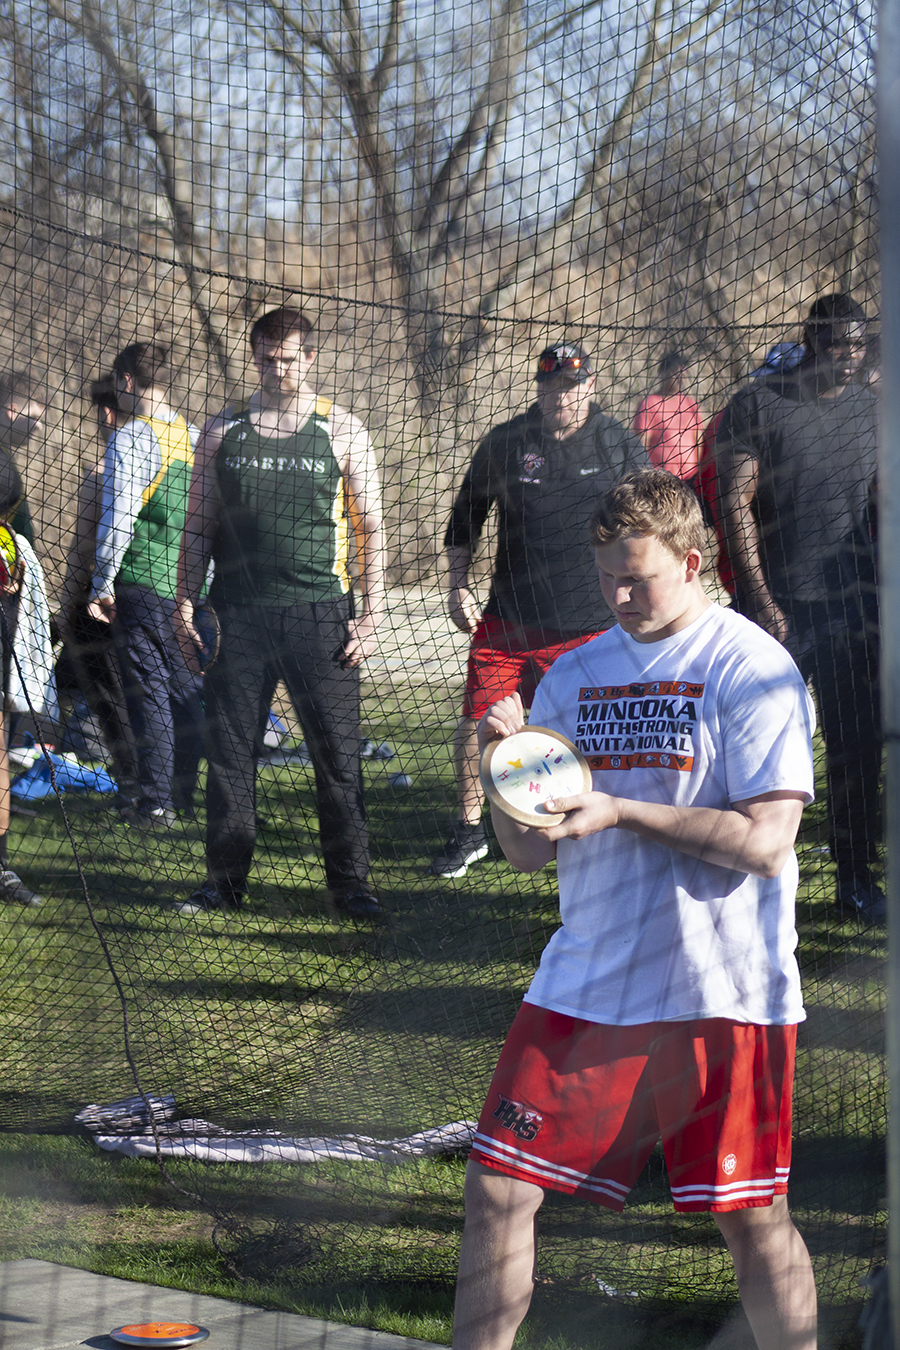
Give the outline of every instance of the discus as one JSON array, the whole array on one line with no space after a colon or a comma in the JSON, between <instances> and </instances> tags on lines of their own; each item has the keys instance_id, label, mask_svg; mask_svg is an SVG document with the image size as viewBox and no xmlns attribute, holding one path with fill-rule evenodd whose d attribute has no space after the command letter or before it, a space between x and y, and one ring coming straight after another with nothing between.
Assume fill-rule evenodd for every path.
<instances>
[{"instance_id":1,"label":"discus","mask_svg":"<svg viewBox=\"0 0 900 1350\"><path fill-rule=\"evenodd\" d=\"M0 524L0 591L8 591L15 583L18 558L18 552L14 536L12 532L6 524Z\"/></svg>"},{"instance_id":2,"label":"discus","mask_svg":"<svg viewBox=\"0 0 900 1350\"><path fill-rule=\"evenodd\" d=\"M544 804L548 798L565 797L592 791L592 778L586 759L574 744L561 734L545 727L533 726L500 740L491 741L485 749L480 760L480 777L489 800L513 820L527 826L548 827L563 822L565 813L548 811Z\"/></svg>"},{"instance_id":3,"label":"discus","mask_svg":"<svg viewBox=\"0 0 900 1350\"><path fill-rule=\"evenodd\" d=\"M178 1322L152 1322L141 1324L131 1324L117 1328L109 1333L111 1339L121 1344L136 1347L181 1347L190 1346L206 1339L210 1334L208 1330L192 1323Z\"/></svg>"}]
</instances>

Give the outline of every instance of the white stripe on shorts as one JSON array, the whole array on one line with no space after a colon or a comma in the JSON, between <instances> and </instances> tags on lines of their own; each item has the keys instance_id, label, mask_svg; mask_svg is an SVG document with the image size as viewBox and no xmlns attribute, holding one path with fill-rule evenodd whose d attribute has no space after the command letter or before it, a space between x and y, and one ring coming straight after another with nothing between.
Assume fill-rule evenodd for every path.
<instances>
[{"instance_id":1,"label":"white stripe on shorts","mask_svg":"<svg viewBox=\"0 0 900 1350\"><path fill-rule=\"evenodd\" d=\"M631 1188L613 1179L595 1177L572 1168L553 1163L477 1131L475 1138L475 1148L486 1157L531 1174L536 1178L536 1184L545 1184L553 1187L561 1184L574 1187L579 1187L598 1194L604 1194L617 1201L623 1201Z\"/></svg>"}]
</instances>

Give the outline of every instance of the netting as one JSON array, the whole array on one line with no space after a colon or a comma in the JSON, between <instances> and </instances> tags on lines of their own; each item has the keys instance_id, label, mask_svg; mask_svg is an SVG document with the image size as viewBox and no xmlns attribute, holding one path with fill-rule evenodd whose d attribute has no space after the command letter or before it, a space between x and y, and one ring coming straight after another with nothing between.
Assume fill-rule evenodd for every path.
<instances>
[{"instance_id":1,"label":"netting","mask_svg":"<svg viewBox=\"0 0 900 1350\"><path fill-rule=\"evenodd\" d=\"M0 909L2 1128L65 1132L85 1104L173 1094L175 1118L274 1137L394 1141L478 1117L503 1038L558 918L555 872L515 873L487 831L488 853L452 877L429 872L458 815L454 748L470 635L449 622L444 529L479 440L533 404L536 354L553 342L580 344L594 360L594 402L628 434L641 398L660 391L659 360L677 351L684 390L709 425L779 344L800 344L816 297L849 294L868 314L869 357L847 381L860 396L837 441L812 435L803 453L821 457L815 490L850 537L850 587L865 618L826 617L830 631L850 627L854 669L805 668L819 703L828 696L847 760L878 760L878 728L853 690L874 687L870 490L878 302L872 12L867 4L750 3L527 5L228 3L47 1L45 8L7 2L1 9L0 367L32 372L43 423L2 432L22 474L60 642L59 712L12 718L13 762L37 794L44 756L28 769L29 737L121 777L129 753L85 704L85 654L70 626L116 502L100 498L109 421L98 426L89 388L134 341L168 347L166 405L197 425L258 387L246 330L266 310L297 305L315 321L317 356L308 387L357 416L374 445L384 508L388 594L376 649L362 667L359 716L345 713L345 779L360 759L379 924L340 911L351 887L323 870L313 714L279 677L274 693L248 669L232 677L268 706L239 712L256 771L255 842L243 906L185 915L173 907L207 881L205 759L194 782L188 745L179 815L127 821L118 798L73 789L14 802L8 861L44 904ZM882 929L837 906L840 863L826 817L825 749L816 738L819 795L799 833L798 951L807 1011L798 1058L791 1202L826 1304L850 1307L883 1237ZM464 1160L449 1143L433 1156L395 1149L350 1163L339 1154L304 1163L175 1161L170 1172L216 1216L223 1251L244 1274L298 1284L335 1278L450 1283L458 1254ZM538 1277L550 1289L703 1302L734 1294L732 1266L709 1218L673 1214L662 1155L655 1152L621 1216L552 1194L542 1214ZM480 608L500 559L493 511L475 548L469 581ZM276 638L269 612L239 644L249 659ZM881 848L850 869L876 885ZM71 760L55 760L56 789L78 777ZM708 589L729 604L724 577L710 565ZM245 785L217 817L248 810ZM309 665L317 636L293 636Z\"/></svg>"}]
</instances>

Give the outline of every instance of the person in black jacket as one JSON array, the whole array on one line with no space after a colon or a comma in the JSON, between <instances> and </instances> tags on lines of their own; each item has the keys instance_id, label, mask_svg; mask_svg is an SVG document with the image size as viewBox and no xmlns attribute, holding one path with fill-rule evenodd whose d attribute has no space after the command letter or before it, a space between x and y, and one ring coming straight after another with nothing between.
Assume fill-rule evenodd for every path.
<instances>
[{"instance_id":1,"label":"person in black jacket","mask_svg":"<svg viewBox=\"0 0 900 1350\"><path fill-rule=\"evenodd\" d=\"M596 571L587 529L597 498L625 474L648 466L647 454L636 435L602 412L594 401L595 372L591 356L577 344L561 343L542 351L536 365L537 398L525 413L491 430L479 445L455 501L444 542L449 566L449 613L452 623L471 636L467 680L461 717L453 740L459 814L446 843L429 868L438 877L460 877L489 851L481 820L483 793L478 775L477 724L490 705L516 691L529 706L539 680L558 655L591 639L614 622L596 584ZM497 507L497 544L489 597L483 611L470 587L470 567L491 508Z\"/></svg>"},{"instance_id":2,"label":"person in black jacket","mask_svg":"<svg viewBox=\"0 0 900 1350\"><path fill-rule=\"evenodd\" d=\"M870 356L867 314L847 293L820 296L805 321L803 360L795 370L772 374L735 393L716 435L715 450L723 530L741 612L784 643L815 692L826 753L829 844L837 875L835 902L840 912L869 926L884 923L887 903L876 878L880 837L879 804L882 740L879 683L873 482L877 465L877 400L862 375Z\"/></svg>"}]
</instances>

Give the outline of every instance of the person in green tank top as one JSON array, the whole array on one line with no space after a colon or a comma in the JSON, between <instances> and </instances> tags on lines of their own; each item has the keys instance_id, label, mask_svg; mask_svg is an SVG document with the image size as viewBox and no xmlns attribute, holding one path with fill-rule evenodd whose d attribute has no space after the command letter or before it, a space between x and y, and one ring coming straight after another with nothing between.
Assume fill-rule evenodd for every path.
<instances>
[{"instance_id":1,"label":"person in green tank top","mask_svg":"<svg viewBox=\"0 0 900 1350\"><path fill-rule=\"evenodd\" d=\"M263 314L250 329L250 344L259 384L245 408L227 409L207 422L198 444L179 567L176 625L186 662L196 669L201 642L193 618L210 557L216 568L210 596L219 619L219 653L207 672L205 686L209 755L207 798L207 880L178 908L183 914L239 905L246 890L256 837L256 769L272 697L279 679L285 683L300 719L315 771L321 847L328 889L336 910L354 919L378 919L382 910L368 883L369 855L359 764L359 665L373 651L384 606L384 542L379 480L370 437L357 417L318 395L311 381L316 354L312 323L299 309L286 307ZM355 538L360 598L359 614L354 615L348 563L351 532Z\"/></svg>"},{"instance_id":2,"label":"person in green tank top","mask_svg":"<svg viewBox=\"0 0 900 1350\"><path fill-rule=\"evenodd\" d=\"M124 803L123 817L138 828L167 829L174 823L177 810L189 813L202 747L202 708L199 677L189 674L184 664L173 628L178 554L185 518L197 431L168 405L168 352L157 344L135 343L120 352L113 364L117 404L129 418L109 439L104 462L102 504L88 614L98 621L111 623L138 761L139 796Z\"/></svg>"}]
</instances>

